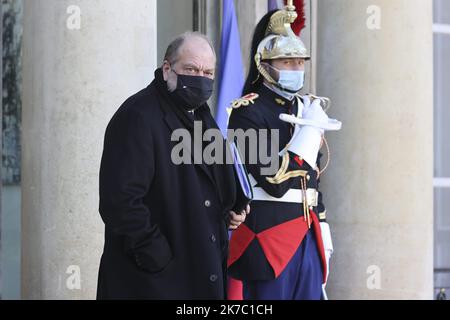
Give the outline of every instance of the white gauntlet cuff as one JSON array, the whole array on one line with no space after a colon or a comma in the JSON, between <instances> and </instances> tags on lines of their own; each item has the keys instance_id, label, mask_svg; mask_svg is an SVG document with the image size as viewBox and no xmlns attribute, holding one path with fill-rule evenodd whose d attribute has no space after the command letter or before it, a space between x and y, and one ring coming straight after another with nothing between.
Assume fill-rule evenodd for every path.
<instances>
[{"instance_id":1,"label":"white gauntlet cuff","mask_svg":"<svg viewBox=\"0 0 450 320\"><path fill-rule=\"evenodd\" d=\"M327 254L328 251L330 257L333 252L333 247L330 229L329 224L325 222L320 222L320 225L322 237L325 253Z\"/></svg>"},{"instance_id":2,"label":"white gauntlet cuff","mask_svg":"<svg viewBox=\"0 0 450 320\"><path fill-rule=\"evenodd\" d=\"M322 137L322 133L320 129L310 126L303 126L295 137L291 140L288 150L299 156L307 162L312 168L316 168L317 164L317 157L320 147Z\"/></svg>"}]
</instances>

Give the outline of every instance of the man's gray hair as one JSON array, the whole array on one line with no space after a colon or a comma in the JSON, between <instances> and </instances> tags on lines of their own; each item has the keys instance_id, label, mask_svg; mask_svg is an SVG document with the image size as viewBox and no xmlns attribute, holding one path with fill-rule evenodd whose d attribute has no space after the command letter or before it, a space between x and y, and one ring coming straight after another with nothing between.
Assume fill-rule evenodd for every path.
<instances>
[{"instance_id":1,"label":"man's gray hair","mask_svg":"<svg viewBox=\"0 0 450 320\"><path fill-rule=\"evenodd\" d=\"M211 48L214 55L216 58L216 55L214 47L212 43L209 38L205 35L199 32L195 32L189 31L179 35L174 39L172 41L169 45L167 49L165 54L164 59L171 63L174 63L178 58L179 50L180 48L183 44L186 39L191 38L200 38L204 40L208 43Z\"/></svg>"}]
</instances>

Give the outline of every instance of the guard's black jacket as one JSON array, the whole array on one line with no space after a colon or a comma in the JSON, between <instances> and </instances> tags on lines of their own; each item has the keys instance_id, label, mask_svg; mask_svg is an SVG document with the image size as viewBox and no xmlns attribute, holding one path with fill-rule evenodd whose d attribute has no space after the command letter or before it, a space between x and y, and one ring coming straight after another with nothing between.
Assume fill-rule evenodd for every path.
<instances>
[{"instance_id":1,"label":"guard's black jacket","mask_svg":"<svg viewBox=\"0 0 450 320\"><path fill-rule=\"evenodd\" d=\"M263 238L253 238L249 244L241 241L249 236L245 230L249 230L258 235L265 233L265 238L269 237L273 238L272 234L276 233L280 226L304 216L303 204L282 202L264 201L255 200L251 204L251 213L243 224L233 234L231 242L228 273L234 278L247 281L258 280L273 280L282 269L276 270L268 255L273 256L274 252L268 251L275 251L277 262L287 262L286 256L292 256L296 249L281 245L276 249L271 245L271 250L262 248ZM279 150L275 150L277 153L286 146L292 137L294 126L279 119L280 114L292 114L297 115L298 107L295 99L290 101L277 94L262 84L255 93L249 95L255 95L253 103L247 103L233 110L230 117L229 129L256 130L278 130L279 136ZM267 182L267 176L261 175L261 168L269 165L262 165L260 161L253 165L249 160L251 147L247 138L245 149L248 172L253 176L257 183L256 187L260 187L268 194L276 198L281 198L291 189L300 189L302 178L298 176L290 178L280 183ZM302 159L289 151L286 173L300 170L305 172L306 188L318 189L319 183L318 173ZM325 222L325 207L322 201L322 195L319 191L318 198L318 205L311 208L321 222ZM293 243L301 237L301 232L294 227L284 227L290 229L295 236L291 240L286 233L283 239L289 243ZM266 142L258 139L257 148L262 142L266 143L268 152L270 155L270 134ZM279 163L281 169L283 160L280 156ZM322 245L320 239L318 246ZM248 96L241 98L246 100ZM319 153L318 162L321 156Z\"/></svg>"},{"instance_id":2,"label":"guard's black jacket","mask_svg":"<svg viewBox=\"0 0 450 320\"><path fill-rule=\"evenodd\" d=\"M171 141L171 134L175 129L184 128L192 129L188 113L177 107L173 95L169 93L162 77L162 72L159 68L155 73L155 80L146 88L128 99L114 115L106 130L100 173L100 213L105 225L105 243L99 271L97 299L223 299L225 295L225 270L228 239L226 220L235 200L236 187L232 167L224 165L188 164L175 165L171 159L172 148L181 141ZM205 104L196 113L195 117L203 122L204 129L218 127Z\"/></svg>"}]
</instances>

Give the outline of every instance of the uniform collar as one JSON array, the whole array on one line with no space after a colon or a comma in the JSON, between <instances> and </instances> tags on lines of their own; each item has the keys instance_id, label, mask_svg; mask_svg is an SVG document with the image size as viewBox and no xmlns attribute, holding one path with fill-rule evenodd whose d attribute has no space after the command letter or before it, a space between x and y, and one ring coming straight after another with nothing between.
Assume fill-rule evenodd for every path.
<instances>
[{"instance_id":1,"label":"uniform collar","mask_svg":"<svg viewBox=\"0 0 450 320\"><path fill-rule=\"evenodd\" d=\"M291 100L288 99L282 96L275 92L265 84L261 85L259 93L260 93L261 97L266 98L264 99L268 100L281 107L288 108L289 108L293 105L294 105L296 100L295 97Z\"/></svg>"}]
</instances>

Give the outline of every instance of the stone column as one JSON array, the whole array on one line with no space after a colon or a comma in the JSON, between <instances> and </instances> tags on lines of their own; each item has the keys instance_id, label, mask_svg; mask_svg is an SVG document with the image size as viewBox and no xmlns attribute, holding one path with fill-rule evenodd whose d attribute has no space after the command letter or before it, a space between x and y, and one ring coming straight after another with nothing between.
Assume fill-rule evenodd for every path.
<instances>
[{"instance_id":1,"label":"stone column","mask_svg":"<svg viewBox=\"0 0 450 320\"><path fill-rule=\"evenodd\" d=\"M332 152L331 166L321 179L328 211L328 219L332 228L335 250L328 287L330 299L431 299L433 291L433 200L432 185L433 161L432 30L432 2L427 0L339 0L322 0L318 2L317 93L332 98L333 104L328 113L344 122L343 131L327 134Z\"/></svg>"},{"instance_id":2,"label":"stone column","mask_svg":"<svg viewBox=\"0 0 450 320\"><path fill-rule=\"evenodd\" d=\"M103 244L103 224L98 213L98 174L105 128L112 115L126 98L146 86L152 79L156 61L156 0L117 0L113 1L103 0L48 0L42 1L26 0L24 11L23 104L23 176L22 217L23 221L22 240L22 295L24 299L95 299L99 261Z\"/></svg>"}]
</instances>

